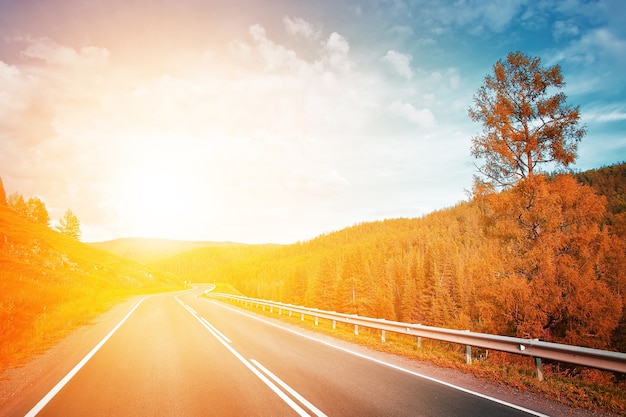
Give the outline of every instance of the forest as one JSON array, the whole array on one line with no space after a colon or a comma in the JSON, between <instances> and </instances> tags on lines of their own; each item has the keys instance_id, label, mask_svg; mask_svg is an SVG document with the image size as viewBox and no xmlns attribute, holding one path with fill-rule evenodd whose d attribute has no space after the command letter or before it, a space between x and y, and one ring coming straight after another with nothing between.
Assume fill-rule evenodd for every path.
<instances>
[{"instance_id":1,"label":"forest","mask_svg":"<svg viewBox=\"0 0 626 417\"><path fill-rule=\"evenodd\" d=\"M626 351L626 312L624 305L626 290L626 163L581 173L546 176L542 197L551 211L542 225L541 247L529 248L519 230L506 215L514 206L515 189L489 195L414 219L395 219L361 224L292 245L232 245L197 248L152 264L194 282L228 282L248 296L373 317L505 335L536 338L549 341Z\"/></svg>"}]
</instances>

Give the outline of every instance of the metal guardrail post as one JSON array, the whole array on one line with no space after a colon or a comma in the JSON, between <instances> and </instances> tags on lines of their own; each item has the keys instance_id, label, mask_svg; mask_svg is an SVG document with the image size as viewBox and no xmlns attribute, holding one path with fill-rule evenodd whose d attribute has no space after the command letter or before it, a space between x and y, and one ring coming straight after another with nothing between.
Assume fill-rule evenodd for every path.
<instances>
[{"instance_id":1,"label":"metal guardrail post","mask_svg":"<svg viewBox=\"0 0 626 417\"><path fill-rule=\"evenodd\" d=\"M542 367L542 362L541 358L534 358L535 365L537 374L537 378L540 382L544 380L544 377Z\"/></svg>"},{"instance_id":2,"label":"metal guardrail post","mask_svg":"<svg viewBox=\"0 0 626 417\"><path fill-rule=\"evenodd\" d=\"M383 343L386 342L386 336L384 328L382 331L381 329L381 340Z\"/></svg>"}]
</instances>

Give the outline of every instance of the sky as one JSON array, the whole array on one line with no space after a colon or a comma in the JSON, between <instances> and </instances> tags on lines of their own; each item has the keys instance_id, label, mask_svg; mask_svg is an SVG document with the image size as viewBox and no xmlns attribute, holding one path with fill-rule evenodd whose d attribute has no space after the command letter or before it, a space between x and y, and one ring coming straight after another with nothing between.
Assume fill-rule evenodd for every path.
<instances>
[{"instance_id":1,"label":"sky","mask_svg":"<svg viewBox=\"0 0 626 417\"><path fill-rule=\"evenodd\" d=\"M574 170L591 169L626 161L626 3L621 0L493 0L407 0L227 0L0 0L0 174L7 192L43 199L55 224L69 207L80 220L83 241L91 242L126 237L140 237L254 243L295 243L363 222L401 217L416 218L466 200L476 171L470 151L471 139L483 129L467 115L474 95L496 62L515 50L540 58L545 66L561 65L568 105L579 106L587 134L579 145Z\"/></svg>"}]
</instances>

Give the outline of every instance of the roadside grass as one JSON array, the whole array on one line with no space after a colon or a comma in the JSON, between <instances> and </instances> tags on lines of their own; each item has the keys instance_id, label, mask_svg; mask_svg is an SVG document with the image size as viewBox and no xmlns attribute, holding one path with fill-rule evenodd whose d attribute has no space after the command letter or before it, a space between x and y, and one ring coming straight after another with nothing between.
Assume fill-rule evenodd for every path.
<instances>
[{"instance_id":1,"label":"roadside grass","mask_svg":"<svg viewBox=\"0 0 626 417\"><path fill-rule=\"evenodd\" d=\"M182 289L182 282L173 275L152 269L92 247L57 233L44 226L32 223L20 218L8 208L0 205L0 374L5 368L21 366L34 355L46 350L76 327L89 323L95 318L123 300L135 295Z\"/></svg>"},{"instance_id":2,"label":"roadside grass","mask_svg":"<svg viewBox=\"0 0 626 417\"><path fill-rule=\"evenodd\" d=\"M381 331L359 327L357 336L352 325L337 322L334 330L331 321L319 318L317 326L314 318L306 315L302 321L300 313L291 315L284 311L257 308L253 305L229 302L238 307L265 316L279 319L294 325L379 351L421 361L471 374L478 378L541 395L547 398L572 407L590 410L602 410L626 416L626 376L619 377L610 372L592 369L573 368L547 362L543 367L544 381L537 380L533 359L501 352L472 348L472 364L465 364L465 346L432 340L423 338L418 346L417 337L386 332L385 343L381 339Z\"/></svg>"}]
</instances>

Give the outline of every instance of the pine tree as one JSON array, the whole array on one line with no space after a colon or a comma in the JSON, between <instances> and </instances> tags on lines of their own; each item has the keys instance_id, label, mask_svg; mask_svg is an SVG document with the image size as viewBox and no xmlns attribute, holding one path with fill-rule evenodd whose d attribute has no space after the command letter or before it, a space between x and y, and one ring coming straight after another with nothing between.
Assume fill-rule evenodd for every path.
<instances>
[{"instance_id":1,"label":"pine tree","mask_svg":"<svg viewBox=\"0 0 626 417\"><path fill-rule=\"evenodd\" d=\"M12 194L7 198L7 203L8 207L14 211L20 216L24 218L28 218L28 206L22 195L16 192Z\"/></svg>"},{"instance_id":2,"label":"pine tree","mask_svg":"<svg viewBox=\"0 0 626 417\"><path fill-rule=\"evenodd\" d=\"M59 224L56 228L59 232L74 239L79 240L81 233L80 228L80 224L78 219L69 208L65 213L63 217L59 220Z\"/></svg>"}]
</instances>

